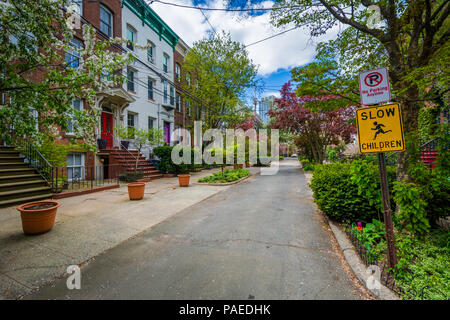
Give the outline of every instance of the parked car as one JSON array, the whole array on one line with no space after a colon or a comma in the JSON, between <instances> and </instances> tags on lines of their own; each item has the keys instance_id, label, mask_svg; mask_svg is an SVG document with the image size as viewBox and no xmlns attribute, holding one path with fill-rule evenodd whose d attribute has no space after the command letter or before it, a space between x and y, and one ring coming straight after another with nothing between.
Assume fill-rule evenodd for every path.
<instances>
[{"instance_id":1,"label":"parked car","mask_svg":"<svg viewBox=\"0 0 450 320\"><path fill-rule=\"evenodd\" d=\"M296 155L295 153L290 156L296 158L297 157L297 153Z\"/></svg>"}]
</instances>

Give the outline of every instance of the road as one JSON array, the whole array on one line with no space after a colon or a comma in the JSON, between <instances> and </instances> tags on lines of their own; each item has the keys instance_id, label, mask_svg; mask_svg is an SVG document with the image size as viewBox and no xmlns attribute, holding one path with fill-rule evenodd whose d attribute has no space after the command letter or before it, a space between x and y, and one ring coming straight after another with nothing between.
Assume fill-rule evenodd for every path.
<instances>
[{"instance_id":1,"label":"road","mask_svg":"<svg viewBox=\"0 0 450 320\"><path fill-rule=\"evenodd\" d=\"M67 290L65 277L24 298L29 299L360 299L362 294L343 267L338 255L332 245L330 234L320 214L315 211L310 192L297 160L286 160L281 162L278 174L271 176L255 176L184 210L159 224L150 230L109 250L83 266L81 270L81 289Z\"/></svg>"}]
</instances>

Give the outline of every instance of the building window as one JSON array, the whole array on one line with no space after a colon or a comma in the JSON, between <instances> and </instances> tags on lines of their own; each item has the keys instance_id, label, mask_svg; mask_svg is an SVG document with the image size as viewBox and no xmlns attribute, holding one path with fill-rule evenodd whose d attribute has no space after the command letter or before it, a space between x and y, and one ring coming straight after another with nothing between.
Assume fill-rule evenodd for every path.
<instances>
[{"instance_id":1,"label":"building window","mask_svg":"<svg viewBox=\"0 0 450 320\"><path fill-rule=\"evenodd\" d=\"M69 181L76 180L80 180L84 179L84 154L82 153L72 153L67 155L67 177Z\"/></svg>"},{"instance_id":2,"label":"building window","mask_svg":"<svg viewBox=\"0 0 450 320\"><path fill-rule=\"evenodd\" d=\"M154 127L154 123L155 119L151 117L148 117L148 130L153 129Z\"/></svg>"},{"instance_id":3,"label":"building window","mask_svg":"<svg viewBox=\"0 0 450 320\"><path fill-rule=\"evenodd\" d=\"M181 68L179 64L177 62L176 65L175 69L176 77L177 81L180 81L181 77Z\"/></svg>"},{"instance_id":4,"label":"building window","mask_svg":"<svg viewBox=\"0 0 450 320\"><path fill-rule=\"evenodd\" d=\"M176 94L176 110L179 111L180 111L181 107L181 98L179 94Z\"/></svg>"},{"instance_id":5,"label":"building window","mask_svg":"<svg viewBox=\"0 0 450 320\"><path fill-rule=\"evenodd\" d=\"M168 85L166 81L163 84L163 103L166 104L168 103Z\"/></svg>"},{"instance_id":6,"label":"building window","mask_svg":"<svg viewBox=\"0 0 450 320\"><path fill-rule=\"evenodd\" d=\"M191 74L188 72L186 75L186 82L189 87L191 84Z\"/></svg>"},{"instance_id":7,"label":"building window","mask_svg":"<svg viewBox=\"0 0 450 320\"><path fill-rule=\"evenodd\" d=\"M174 87L170 86L170 105L172 105L172 107L175 103L175 98Z\"/></svg>"},{"instance_id":8,"label":"building window","mask_svg":"<svg viewBox=\"0 0 450 320\"><path fill-rule=\"evenodd\" d=\"M148 99L149 99L153 100L154 98L154 80L150 78L148 78Z\"/></svg>"},{"instance_id":9,"label":"building window","mask_svg":"<svg viewBox=\"0 0 450 320\"><path fill-rule=\"evenodd\" d=\"M128 41L127 44L127 48L133 51L134 49L133 44L136 43L136 33L135 29L128 25L127 26L126 33L126 37Z\"/></svg>"},{"instance_id":10,"label":"building window","mask_svg":"<svg viewBox=\"0 0 450 320\"><path fill-rule=\"evenodd\" d=\"M185 101L186 113L189 117L190 116L191 110L190 106L190 102L189 101Z\"/></svg>"},{"instance_id":11,"label":"building window","mask_svg":"<svg viewBox=\"0 0 450 320\"><path fill-rule=\"evenodd\" d=\"M147 57L148 61L154 63L155 59L155 46L152 42L148 41Z\"/></svg>"},{"instance_id":12,"label":"building window","mask_svg":"<svg viewBox=\"0 0 450 320\"><path fill-rule=\"evenodd\" d=\"M136 118L136 115L131 113L127 113L127 119L128 135L130 139L134 138L134 134Z\"/></svg>"},{"instance_id":13,"label":"building window","mask_svg":"<svg viewBox=\"0 0 450 320\"><path fill-rule=\"evenodd\" d=\"M129 68L127 68L127 90L129 91L136 92L135 89L135 71Z\"/></svg>"},{"instance_id":14,"label":"building window","mask_svg":"<svg viewBox=\"0 0 450 320\"><path fill-rule=\"evenodd\" d=\"M163 56L163 71L167 73L169 72L169 67L168 69L169 63L169 56L165 54Z\"/></svg>"},{"instance_id":15,"label":"building window","mask_svg":"<svg viewBox=\"0 0 450 320\"><path fill-rule=\"evenodd\" d=\"M69 44L73 49L74 50L69 50L65 52L65 57L66 65L69 67L73 68L77 68L80 66L81 62L81 56L80 51L82 47L83 49L83 42L75 38L72 38L69 43Z\"/></svg>"},{"instance_id":16,"label":"building window","mask_svg":"<svg viewBox=\"0 0 450 320\"><path fill-rule=\"evenodd\" d=\"M79 99L76 99L72 101L72 109L78 111L82 111L83 109L83 101ZM73 135L75 132L76 127L72 121L69 121L67 124L67 129L66 134L69 135ZM72 112L70 115L71 118L75 121L76 119L75 112Z\"/></svg>"},{"instance_id":17,"label":"building window","mask_svg":"<svg viewBox=\"0 0 450 320\"><path fill-rule=\"evenodd\" d=\"M111 11L104 6L100 4L100 30L104 33L110 37L112 37L113 31L113 15Z\"/></svg>"}]
</instances>

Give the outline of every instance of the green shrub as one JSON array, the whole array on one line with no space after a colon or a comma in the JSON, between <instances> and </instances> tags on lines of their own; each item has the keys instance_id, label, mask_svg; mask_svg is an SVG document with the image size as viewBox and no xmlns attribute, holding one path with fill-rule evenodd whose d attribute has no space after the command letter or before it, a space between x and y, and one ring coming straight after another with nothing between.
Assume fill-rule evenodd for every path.
<instances>
[{"instance_id":1,"label":"green shrub","mask_svg":"<svg viewBox=\"0 0 450 320\"><path fill-rule=\"evenodd\" d=\"M315 165L311 163L307 163L303 165L303 170L306 171L314 171L314 169Z\"/></svg>"},{"instance_id":2,"label":"green shrub","mask_svg":"<svg viewBox=\"0 0 450 320\"><path fill-rule=\"evenodd\" d=\"M225 169L225 170L214 173L210 176L199 179L198 182L217 183L224 183L236 181L249 175L250 174L249 170L245 169L237 169L231 170Z\"/></svg>"},{"instance_id":3,"label":"green shrub","mask_svg":"<svg viewBox=\"0 0 450 320\"><path fill-rule=\"evenodd\" d=\"M446 300L450 299L450 234L447 230L437 229L426 235L424 239L418 240L411 235L405 234L396 234L397 258L398 256L397 272L394 274L396 283L401 289L401 294L403 299L414 300L426 299L427 300Z\"/></svg>"},{"instance_id":4,"label":"green shrub","mask_svg":"<svg viewBox=\"0 0 450 320\"><path fill-rule=\"evenodd\" d=\"M187 173L194 170L194 149L187 147L183 147L180 152L180 156L182 156L184 151L185 152L191 151L191 164L185 164L183 163L179 164L175 164L172 160L171 156L173 148L173 146L163 145L165 146L160 146L153 149L154 154L161 160L158 165L158 169L163 173L171 173L176 174L183 173Z\"/></svg>"},{"instance_id":5,"label":"green shrub","mask_svg":"<svg viewBox=\"0 0 450 320\"><path fill-rule=\"evenodd\" d=\"M356 221L367 222L375 218L380 219L380 202L381 193L378 181L378 171L376 167L364 162L349 163L339 163L319 165L315 165L311 186L315 201L320 209L328 216L334 220L351 224ZM388 179L391 185L395 178L395 168L387 167ZM368 173L359 178L361 167L366 169Z\"/></svg>"}]
</instances>

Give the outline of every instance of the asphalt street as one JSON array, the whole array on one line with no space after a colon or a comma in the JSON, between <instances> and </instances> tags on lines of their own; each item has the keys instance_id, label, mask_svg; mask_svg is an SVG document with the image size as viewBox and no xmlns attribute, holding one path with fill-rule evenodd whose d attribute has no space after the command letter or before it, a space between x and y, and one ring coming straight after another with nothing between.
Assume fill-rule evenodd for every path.
<instances>
[{"instance_id":1,"label":"asphalt street","mask_svg":"<svg viewBox=\"0 0 450 320\"><path fill-rule=\"evenodd\" d=\"M332 244L329 230L313 203L311 194L297 160L287 160L281 162L278 174L270 176L256 175L241 183L183 210L144 233L113 248L90 261L81 268L81 289L68 290L65 278L57 280L25 298L30 299L360 299L362 295L344 268Z\"/></svg>"}]
</instances>

